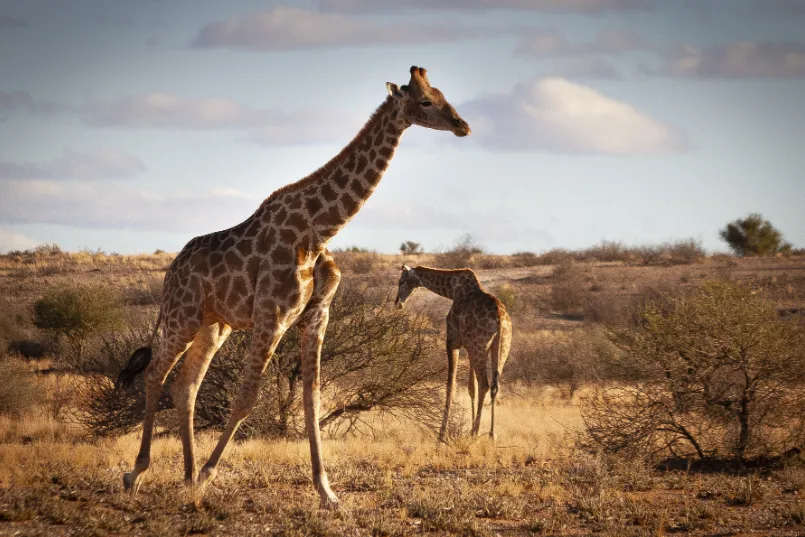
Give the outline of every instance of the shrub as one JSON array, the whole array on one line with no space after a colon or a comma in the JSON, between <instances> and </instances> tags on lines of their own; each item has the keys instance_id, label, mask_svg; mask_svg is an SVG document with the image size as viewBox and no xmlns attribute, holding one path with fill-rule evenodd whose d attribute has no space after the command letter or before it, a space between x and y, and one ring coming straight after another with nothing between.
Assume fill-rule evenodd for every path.
<instances>
[{"instance_id":1,"label":"shrub","mask_svg":"<svg viewBox=\"0 0 805 537\"><path fill-rule=\"evenodd\" d=\"M459 239L455 246L439 255L442 267L449 268L465 268L471 266L474 255L484 253L483 249L470 234L466 234Z\"/></svg>"},{"instance_id":2,"label":"shrub","mask_svg":"<svg viewBox=\"0 0 805 537\"><path fill-rule=\"evenodd\" d=\"M615 351L612 345L602 334L600 330L590 329L580 329L568 334L553 334L542 337L515 335L515 342L512 347L512 357L507 363L506 378L511 381L535 385L549 385L557 387L564 391L568 399L572 399L577 390L586 383L608 379L615 371L607 365L614 362L613 355Z\"/></svg>"},{"instance_id":3,"label":"shrub","mask_svg":"<svg viewBox=\"0 0 805 537\"><path fill-rule=\"evenodd\" d=\"M762 293L736 284L710 282L699 288L675 293L646 303L636 325L611 331L610 338L625 354L624 358L642 379L617 389L599 389L596 394L584 400L582 409L589 440L609 451L634 450L704 458L727 456L739 459L752 455L764 455L802 445L805 435L805 331L793 323L781 320L772 302Z\"/></svg>"},{"instance_id":4,"label":"shrub","mask_svg":"<svg viewBox=\"0 0 805 537\"><path fill-rule=\"evenodd\" d=\"M495 288L494 293L497 298L503 303L510 314L515 310L518 305L518 301L516 293L513 287L507 283L503 283L503 284Z\"/></svg>"},{"instance_id":5,"label":"shrub","mask_svg":"<svg viewBox=\"0 0 805 537\"><path fill-rule=\"evenodd\" d=\"M706 253L700 243L693 239L687 239L678 241L668 242L654 246L639 247L635 249L637 253L636 255L642 259L642 264L649 265L681 265L694 263L706 257Z\"/></svg>"},{"instance_id":6,"label":"shrub","mask_svg":"<svg viewBox=\"0 0 805 537\"><path fill-rule=\"evenodd\" d=\"M552 276L554 282L551 288L550 299L550 304L554 311L572 315L581 315L585 304L592 279L590 268L574 263L561 263L555 269Z\"/></svg>"},{"instance_id":7,"label":"shrub","mask_svg":"<svg viewBox=\"0 0 805 537\"><path fill-rule=\"evenodd\" d=\"M353 247L352 249L339 251L334 254L337 264L344 274L353 274L364 275L369 274L375 270L381 262L380 256L375 252Z\"/></svg>"},{"instance_id":8,"label":"shrub","mask_svg":"<svg viewBox=\"0 0 805 537\"><path fill-rule=\"evenodd\" d=\"M80 362L87 342L92 337L115 329L121 326L124 318L124 311L120 304L120 299L116 293L107 288L83 286L70 288L51 288L34 305L34 325L48 332L56 340L63 338L67 341L70 351L69 357L74 365Z\"/></svg>"},{"instance_id":9,"label":"shrub","mask_svg":"<svg viewBox=\"0 0 805 537\"><path fill-rule=\"evenodd\" d=\"M791 249L791 245L783 240L783 235L768 220L764 220L760 214L754 213L745 218L733 221L720 231L720 236L737 255L744 256L763 256L774 255L778 253L788 253Z\"/></svg>"},{"instance_id":10,"label":"shrub","mask_svg":"<svg viewBox=\"0 0 805 537\"><path fill-rule=\"evenodd\" d=\"M335 433L356 432L370 427L363 419L368 411L380 412L392 417L415 417L427 426L437 423L441 415L442 399L432 380L440 379L445 367L444 360L432 360L440 348L433 336L425 330L426 320L379 300L353 285L346 277L331 307L330 321L322 353L321 389L323 394L320 425ZM106 338L100 352L85 362L85 371L97 376L84 385L86 404L81 408L79 418L94 434L105 435L132 430L141 423L144 406L143 381L139 377L132 390L115 390L113 381L129 354L148 337L149 327L143 326ZM266 371L256 407L239 431L240 438L257 436L290 437L303 436L302 385L298 330L294 327L285 334ZM239 388L241 373L251 340L251 333L234 333L227 341L213 360L198 393L195 421L198 430L223 428L228 418L232 402ZM160 418L168 429L176 430L175 418L171 414ZM166 390L159 402L160 410L170 409L172 405ZM166 379L168 387L181 366L181 361Z\"/></svg>"},{"instance_id":11,"label":"shrub","mask_svg":"<svg viewBox=\"0 0 805 537\"><path fill-rule=\"evenodd\" d=\"M41 401L40 392L35 382L34 374L21 362L15 360L5 359L0 361L0 376L3 380L0 384L0 415L20 416L38 405Z\"/></svg>"}]
</instances>

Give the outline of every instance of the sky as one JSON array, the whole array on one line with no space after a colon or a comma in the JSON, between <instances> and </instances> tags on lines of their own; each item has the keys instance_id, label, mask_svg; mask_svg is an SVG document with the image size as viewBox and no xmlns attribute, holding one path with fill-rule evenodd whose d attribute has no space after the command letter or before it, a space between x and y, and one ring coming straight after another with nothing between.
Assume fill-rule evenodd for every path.
<instances>
[{"instance_id":1,"label":"sky","mask_svg":"<svg viewBox=\"0 0 805 537\"><path fill-rule=\"evenodd\" d=\"M63 249L132 253L179 250L191 237L230 227L246 219L271 192L316 170L347 144L386 96L385 82L407 83L411 64L426 67L432 85L439 88L474 130L467 139L411 126L376 192L352 222L331 243L331 248L361 247L391 254L410 239L430 251L447 250L468 234L489 253L542 252L555 248L580 249L606 241L645 245L693 238L709 251L726 251L718 232L730 221L760 212L797 248L805 244L805 0L402 0L216 1L0 0L0 253L53 242Z\"/></svg>"}]
</instances>

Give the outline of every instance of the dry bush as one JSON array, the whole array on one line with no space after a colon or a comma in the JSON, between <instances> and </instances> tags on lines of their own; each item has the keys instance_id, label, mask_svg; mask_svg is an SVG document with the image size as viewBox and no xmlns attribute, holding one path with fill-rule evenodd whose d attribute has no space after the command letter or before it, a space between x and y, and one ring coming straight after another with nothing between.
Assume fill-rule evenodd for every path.
<instances>
[{"instance_id":1,"label":"dry bush","mask_svg":"<svg viewBox=\"0 0 805 537\"><path fill-rule=\"evenodd\" d=\"M575 256L571 251L560 248L555 248L543 253L539 255L538 259L540 265L552 265L569 264L577 258Z\"/></svg>"},{"instance_id":2,"label":"dry bush","mask_svg":"<svg viewBox=\"0 0 805 537\"><path fill-rule=\"evenodd\" d=\"M645 304L638 324L613 330L609 337L624 351L624 359L641 379L619 388L602 388L585 400L582 407L589 441L609 451L642 451L654 454L706 458L729 456L742 460L748 457L781 453L793 447L802 447L805 437L805 331L793 323L780 319L774 306L762 292L735 284L710 282L699 288L675 293Z\"/></svg>"},{"instance_id":3,"label":"dry bush","mask_svg":"<svg viewBox=\"0 0 805 537\"><path fill-rule=\"evenodd\" d=\"M554 311L572 315L582 315L591 289L595 289L595 279L592 267L574 263L562 263L556 267L552 276L554 282L551 288L550 299L550 304Z\"/></svg>"},{"instance_id":4,"label":"dry bush","mask_svg":"<svg viewBox=\"0 0 805 537\"><path fill-rule=\"evenodd\" d=\"M523 251L511 254L511 264L516 267L530 267L545 264L541 257L532 252Z\"/></svg>"},{"instance_id":5,"label":"dry bush","mask_svg":"<svg viewBox=\"0 0 805 537\"><path fill-rule=\"evenodd\" d=\"M464 268L471 267L476 256L485 253L483 249L470 234L462 236L451 249L443 252L437 256L439 266L446 268Z\"/></svg>"},{"instance_id":6,"label":"dry bush","mask_svg":"<svg viewBox=\"0 0 805 537\"><path fill-rule=\"evenodd\" d=\"M336 262L340 269L346 274L353 274L364 275L372 273L379 267L383 265L383 257L375 252L356 247L349 248L351 249L338 250L333 253Z\"/></svg>"},{"instance_id":7,"label":"dry bush","mask_svg":"<svg viewBox=\"0 0 805 537\"><path fill-rule=\"evenodd\" d=\"M618 364L615 356L616 350L599 329L587 328L567 333L562 333L539 336L532 334L519 335L515 333L511 356L507 362L506 377L507 381L531 385L549 385L561 388L569 401L583 384L608 380L621 372L613 364Z\"/></svg>"},{"instance_id":8,"label":"dry bush","mask_svg":"<svg viewBox=\"0 0 805 537\"><path fill-rule=\"evenodd\" d=\"M10 359L1 359L0 364L0 401L0 415L19 416L32 410L41 403L40 392L36 384L35 374L22 362Z\"/></svg>"},{"instance_id":9,"label":"dry bush","mask_svg":"<svg viewBox=\"0 0 805 537\"><path fill-rule=\"evenodd\" d=\"M331 318L322 352L322 411L320 424L335 434L350 432L371 432L372 425L363 419L367 412L381 413L387 416L416 418L427 425L438 420L441 408L439 392L431 381L440 378L445 366L444 361L431 359L439 349L432 335L426 329L426 320L420 316L412 316L345 280L331 308ZM99 353L84 363L88 381L82 388L85 402L77 416L94 434L105 435L132 430L141 422L144 405L143 381L140 377L129 391L115 389L113 381L131 351L148 338L148 326L140 326L106 339ZM257 404L250 418L243 423L239 432L241 438L255 436L295 437L304 434L298 330L292 327L285 335L268 367ZM251 333L236 333L231 336L216 355L199 390L195 415L197 430L221 429L227 421L232 402L239 387L243 362L250 344ZM176 428L175 419L171 413L160 417L160 423L172 431ZM173 407L166 389L158 405L161 411ZM167 387L181 366L181 361L168 378Z\"/></svg>"},{"instance_id":10,"label":"dry bush","mask_svg":"<svg viewBox=\"0 0 805 537\"><path fill-rule=\"evenodd\" d=\"M124 300L127 305L134 306L160 306L164 277L163 275L149 274L128 285L127 285L123 293Z\"/></svg>"},{"instance_id":11,"label":"dry bush","mask_svg":"<svg viewBox=\"0 0 805 537\"><path fill-rule=\"evenodd\" d=\"M636 253L633 248L628 248L620 242L610 241L602 241L599 245L593 246L579 252L579 255L582 259L603 262L613 262L617 261L628 262L634 261L637 257Z\"/></svg>"},{"instance_id":12,"label":"dry bush","mask_svg":"<svg viewBox=\"0 0 805 537\"><path fill-rule=\"evenodd\" d=\"M503 283L493 289L493 293L504 305L510 314L517 310L520 304L520 301L514 288L508 283Z\"/></svg>"},{"instance_id":13,"label":"dry bush","mask_svg":"<svg viewBox=\"0 0 805 537\"><path fill-rule=\"evenodd\" d=\"M635 249L643 265L660 265L665 266L691 264L698 262L705 258L706 254L700 242L693 239L688 239L669 242L654 246L639 247Z\"/></svg>"}]
</instances>

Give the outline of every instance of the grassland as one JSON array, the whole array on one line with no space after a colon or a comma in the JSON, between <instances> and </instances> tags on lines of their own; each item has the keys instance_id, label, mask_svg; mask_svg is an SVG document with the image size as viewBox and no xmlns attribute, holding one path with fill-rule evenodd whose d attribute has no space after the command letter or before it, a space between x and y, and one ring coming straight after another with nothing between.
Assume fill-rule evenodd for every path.
<instances>
[{"instance_id":1,"label":"grassland","mask_svg":"<svg viewBox=\"0 0 805 537\"><path fill-rule=\"evenodd\" d=\"M584 386L570 399L564 387L515 382L504 384L497 414L498 442L459 436L448 445L437 445L432 433L407 420L377 422L372 435L325 438L325 458L334 490L342 502L340 511L321 511L310 483L307 442L251 439L234 445L223 460L218 478L198 503L183 488L180 443L168 435L155 440L151 467L139 495L133 499L122 492L121 476L134 459L139 443L138 433L107 439L90 438L80 426L62 420L52 406L70 379L57 373L35 375L33 385L40 393L39 402L18 416L0 416L0 535L274 535L305 536L344 535L399 536L422 534L476 536L512 535L805 535L805 462L797 458L786 463L751 469L683 468L660 470L644 461L602 455L580 448L574 440L582 425L577 398L586 394ZM559 260L555 264L514 256L477 256L471 260L488 289L505 296L514 321L515 343L507 370L527 372L528 349L548 341L578 337L597 323L619 317L642 293L692 285L711 279L732 279L765 289L783 311L805 305L805 261L802 257L752 260L711 257L684 264L656 264L620 260ZM171 258L169 254L127 257L88 252L47 256L7 256L0 258L0 305L17 320L16 336L34 338L37 332L25 322L32 302L50 287L91 282L119 289L137 315L152 315L161 276ZM387 256L360 252L338 257L346 276L391 297L401 262L439 265L437 256ZM450 304L436 296L419 294L412 307L428 312L437 328ZM29 370L51 370L59 365L49 356L25 362ZM213 449L214 434L199 434L199 458ZM468 401L461 388L457 414L466 418Z\"/></svg>"}]
</instances>

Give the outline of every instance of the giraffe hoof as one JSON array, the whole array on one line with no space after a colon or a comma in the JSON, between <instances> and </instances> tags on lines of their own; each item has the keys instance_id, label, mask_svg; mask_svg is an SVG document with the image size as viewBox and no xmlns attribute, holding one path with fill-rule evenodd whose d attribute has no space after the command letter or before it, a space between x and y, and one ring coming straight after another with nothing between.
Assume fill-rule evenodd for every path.
<instances>
[{"instance_id":1,"label":"giraffe hoof","mask_svg":"<svg viewBox=\"0 0 805 537\"><path fill-rule=\"evenodd\" d=\"M139 476L133 472L124 473L123 480L124 490L129 492L132 497L136 495L138 491L140 483Z\"/></svg>"},{"instance_id":2,"label":"giraffe hoof","mask_svg":"<svg viewBox=\"0 0 805 537\"><path fill-rule=\"evenodd\" d=\"M320 509L324 509L333 511L340 510L340 503L338 499L333 495L332 496L321 499L320 505Z\"/></svg>"},{"instance_id":3,"label":"giraffe hoof","mask_svg":"<svg viewBox=\"0 0 805 537\"><path fill-rule=\"evenodd\" d=\"M215 477L217 473L217 469L205 466L202 469L198 475L195 485L195 490L197 494L201 494L208 485L212 482Z\"/></svg>"}]
</instances>

